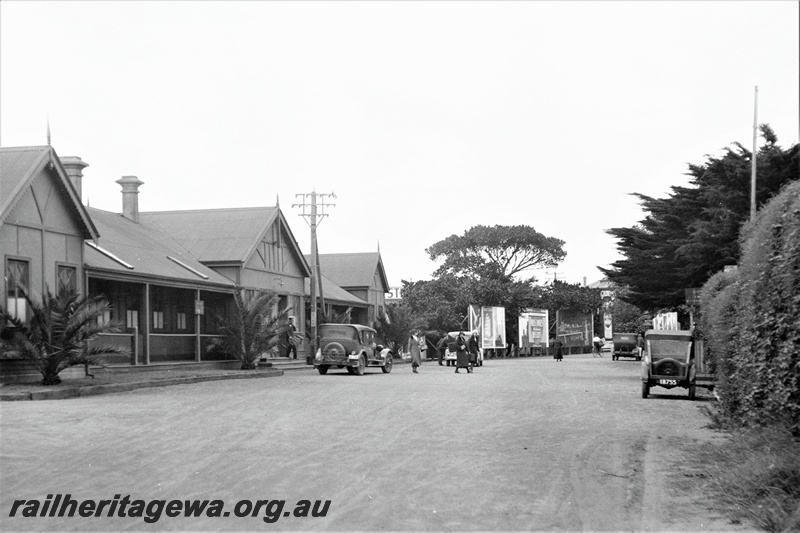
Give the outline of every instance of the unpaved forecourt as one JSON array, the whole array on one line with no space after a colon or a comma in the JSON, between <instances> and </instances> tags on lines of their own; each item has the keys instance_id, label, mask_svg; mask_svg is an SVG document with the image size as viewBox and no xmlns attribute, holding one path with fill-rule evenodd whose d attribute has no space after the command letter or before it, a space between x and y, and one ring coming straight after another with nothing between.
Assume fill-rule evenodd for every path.
<instances>
[{"instance_id":1,"label":"unpaved forecourt","mask_svg":"<svg viewBox=\"0 0 800 533\"><path fill-rule=\"evenodd\" d=\"M684 389L652 389L650 398L642 400L638 362L573 354L560 363L548 358L489 360L472 374L455 374L453 368L426 361L416 375L408 365L397 365L389 375L372 368L362 377L333 369L323 377L312 370L288 372L284 377L199 383L56 401L4 402L0 405L0 530L202 530L587 531L728 531L749 529L728 521L703 495L688 458L699 443L726 437L707 429L708 420L700 409L711 400L701 389L699 401L689 402ZM29 517L34 501L67 494L76 501L109 501L95 516ZM183 516L186 500L210 501L200 516ZM13 517L8 517L15 500L25 500ZM135 507L149 506L150 515L136 516Z\"/></svg>"}]
</instances>

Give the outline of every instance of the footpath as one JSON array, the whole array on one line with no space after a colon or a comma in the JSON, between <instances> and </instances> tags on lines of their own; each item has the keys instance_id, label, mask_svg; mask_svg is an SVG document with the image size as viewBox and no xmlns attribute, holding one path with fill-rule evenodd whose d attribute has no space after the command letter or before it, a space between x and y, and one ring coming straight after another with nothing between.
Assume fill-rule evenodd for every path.
<instances>
[{"instance_id":1,"label":"footpath","mask_svg":"<svg viewBox=\"0 0 800 533\"><path fill-rule=\"evenodd\" d=\"M75 398L128 391L146 388L187 384L222 380L253 379L283 376L288 371L292 372L313 370L313 366L298 363L298 361L276 361L267 366L259 367L253 370L225 369L190 369L172 368L163 370L131 371L92 369L96 377L64 378L61 384L52 386L43 386L39 381L0 384L0 401L55 400Z\"/></svg>"}]
</instances>

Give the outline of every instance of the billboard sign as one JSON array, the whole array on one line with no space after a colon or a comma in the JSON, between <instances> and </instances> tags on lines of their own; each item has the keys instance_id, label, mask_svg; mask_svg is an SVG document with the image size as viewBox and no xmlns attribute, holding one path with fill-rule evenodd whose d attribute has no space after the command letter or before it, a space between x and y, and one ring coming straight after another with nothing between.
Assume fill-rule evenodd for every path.
<instances>
[{"instance_id":1,"label":"billboard sign","mask_svg":"<svg viewBox=\"0 0 800 533\"><path fill-rule=\"evenodd\" d=\"M506 345L505 316L505 307L481 307L480 314L482 327L480 332L481 346L484 349L505 349Z\"/></svg>"},{"instance_id":2,"label":"billboard sign","mask_svg":"<svg viewBox=\"0 0 800 533\"><path fill-rule=\"evenodd\" d=\"M549 317L548 310L544 309L528 309L521 313L519 319L519 348L537 348L549 346L548 330L549 326Z\"/></svg>"},{"instance_id":3,"label":"billboard sign","mask_svg":"<svg viewBox=\"0 0 800 533\"><path fill-rule=\"evenodd\" d=\"M556 333L561 339L565 346L571 347L586 346L590 346L593 334L593 314L579 311L565 310L558 310L556 317Z\"/></svg>"}]
</instances>

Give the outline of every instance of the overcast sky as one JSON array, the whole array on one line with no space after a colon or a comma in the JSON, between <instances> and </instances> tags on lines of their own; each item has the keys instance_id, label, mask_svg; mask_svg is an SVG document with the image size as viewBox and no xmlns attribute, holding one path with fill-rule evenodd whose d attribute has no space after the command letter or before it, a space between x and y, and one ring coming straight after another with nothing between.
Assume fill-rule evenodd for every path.
<instances>
[{"instance_id":1,"label":"overcast sky","mask_svg":"<svg viewBox=\"0 0 800 533\"><path fill-rule=\"evenodd\" d=\"M297 193L335 193L338 197L318 230L320 253L381 251L391 286L406 280L428 279L436 266L423 251L435 242L478 225L530 225L543 234L566 240L567 258L555 271L569 282L595 281L603 277L597 269L620 258L607 228L633 225L645 216L630 192L664 196L672 185L686 184L687 163L699 163L737 141L751 149L755 89L758 85L758 122L771 124L784 148L798 142L800 130L798 103L798 1L631 2L425 2L213 2L43 2L0 1L0 143L5 147L45 144L48 115L53 146L60 156L79 156L90 165L84 172L84 202L104 210L121 212L120 176L133 174L143 181L139 201L141 211L267 206L279 202L304 253L309 253L309 228L295 207Z\"/></svg>"}]
</instances>

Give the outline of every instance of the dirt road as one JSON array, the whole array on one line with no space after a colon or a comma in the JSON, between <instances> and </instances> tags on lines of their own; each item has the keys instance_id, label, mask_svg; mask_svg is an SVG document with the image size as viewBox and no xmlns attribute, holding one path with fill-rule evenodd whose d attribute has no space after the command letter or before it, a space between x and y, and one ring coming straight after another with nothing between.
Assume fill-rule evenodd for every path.
<instances>
[{"instance_id":1,"label":"dirt road","mask_svg":"<svg viewBox=\"0 0 800 533\"><path fill-rule=\"evenodd\" d=\"M621 531L725 531L745 529L708 510L681 458L696 441L724 438L705 428L707 420L700 411L703 401L689 402L683 389L655 389L647 401L640 398L639 363L570 355L561 364L549 359L489 360L472 374L454 374L454 369L426 362L417 375L406 365L398 365L388 376L375 369L360 377L332 371L324 377L307 370L272 379L204 383L69 400L0 404L0 527L4 530L230 530ZM128 516L42 518L9 517L14 500L45 500L48 494L69 494L77 500L130 499L223 500L228 517L168 517L164 512L155 523ZM235 517L233 510L238 500L285 500L273 523L264 522L268 503L255 516ZM300 500L331 502L324 516L298 517L290 514Z\"/></svg>"}]
</instances>

